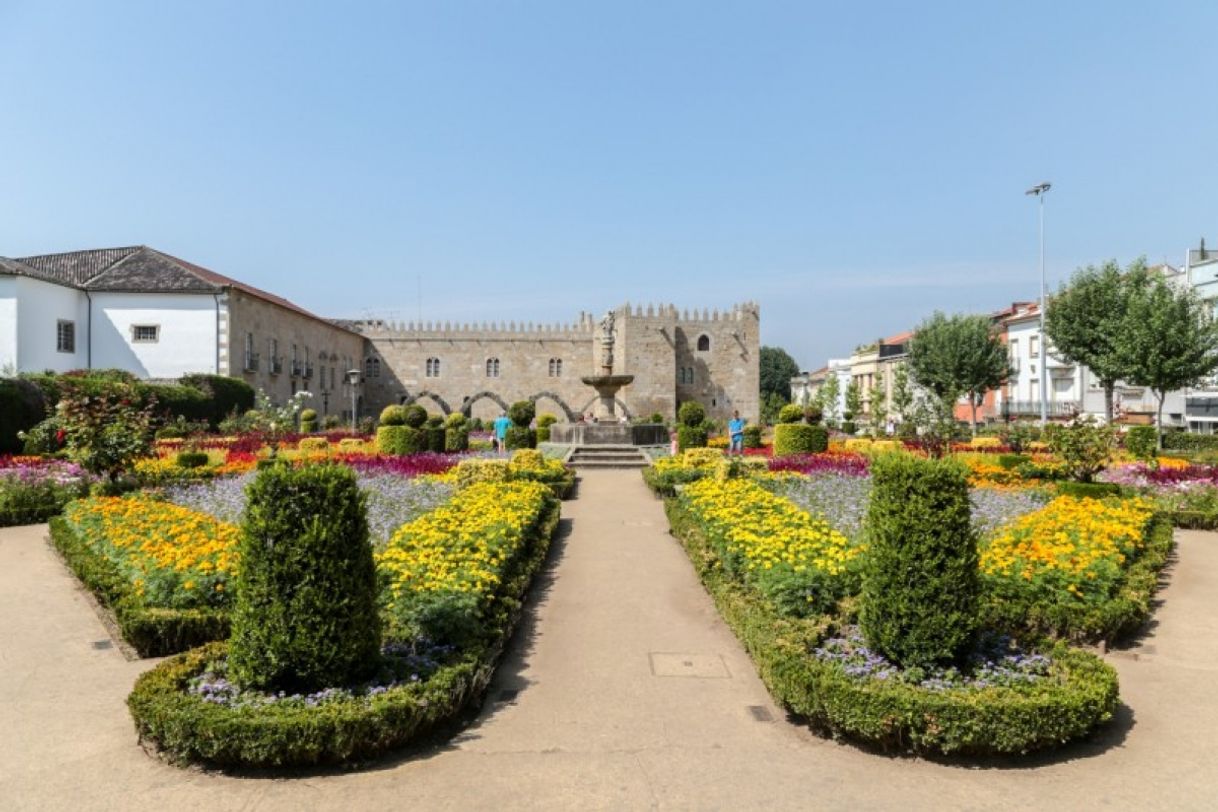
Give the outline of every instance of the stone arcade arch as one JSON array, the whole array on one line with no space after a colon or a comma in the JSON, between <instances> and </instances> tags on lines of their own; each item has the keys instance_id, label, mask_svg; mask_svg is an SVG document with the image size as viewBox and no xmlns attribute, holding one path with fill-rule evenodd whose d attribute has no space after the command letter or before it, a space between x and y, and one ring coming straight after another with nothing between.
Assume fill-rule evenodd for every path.
<instances>
[{"instance_id":1,"label":"stone arcade arch","mask_svg":"<svg viewBox=\"0 0 1218 812\"><path fill-rule=\"evenodd\" d=\"M614 400L615 404L615 408L619 417L624 415L629 419L633 418L633 415L621 398L615 397ZM587 414L595 411L595 404L599 401L599 397L593 396L581 409L580 414Z\"/></svg>"},{"instance_id":2,"label":"stone arcade arch","mask_svg":"<svg viewBox=\"0 0 1218 812\"><path fill-rule=\"evenodd\" d=\"M465 398L459 410L469 418L472 414L472 407L478 401L484 399L488 399L492 401L497 405L505 412L508 410L508 403L496 393L488 391L481 391Z\"/></svg>"},{"instance_id":3,"label":"stone arcade arch","mask_svg":"<svg viewBox=\"0 0 1218 812\"><path fill-rule=\"evenodd\" d=\"M561 410L567 422L574 422L578 420L579 413L572 410L561 396L551 391L542 391L530 397L529 400L536 406L540 400L547 399L556 404Z\"/></svg>"},{"instance_id":4,"label":"stone arcade arch","mask_svg":"<svg viewBox=\"0 0 1218 812\"><path fill-rule=\"evenodd\" d=\"M452 412L451 408L443 398L432 392L425 390L413 395L404 395L401 401L403 405L413 404L423 399L429 399L439 407L443 415L447 416Z\"/></svg>"}]
</instances>

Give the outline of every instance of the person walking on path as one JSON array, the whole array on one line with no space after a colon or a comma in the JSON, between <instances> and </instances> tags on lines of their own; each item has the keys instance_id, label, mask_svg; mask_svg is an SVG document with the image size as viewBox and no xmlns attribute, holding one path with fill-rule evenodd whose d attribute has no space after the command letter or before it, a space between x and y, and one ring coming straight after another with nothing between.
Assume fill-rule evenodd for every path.
<instances>
[{"instance_id":1,"label":"person walking on path","mask_svg":"<svg viewBox=\"0 0 1218 812\"><path fill-rule=\"evenodd\" d=\"M496 451L503 453L506 449L506 433L512 422L505 412L502 412L500 416L496 418L493 424L493 441Z\"/></svg>"},{"instance_id":2,"label":"person walking on path","mask_svg":"<svg viewBox=\"0 0 1218 812\"><path fill-rule=\"evenodd\" d=\"M743 454L743 432L745 427L746 421L740 417L739 410L733 412L733 416L728 425L730 441L730 446L729 453L739 454Z\"/></svg>"}]
</instances>

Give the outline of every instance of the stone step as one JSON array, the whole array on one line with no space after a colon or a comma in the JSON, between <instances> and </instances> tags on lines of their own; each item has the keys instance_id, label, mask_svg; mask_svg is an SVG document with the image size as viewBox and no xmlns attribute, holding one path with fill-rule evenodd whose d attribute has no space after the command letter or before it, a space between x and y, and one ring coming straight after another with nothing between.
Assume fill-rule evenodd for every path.
<instances>
[{"instance_id":1,"label":"stone step","mask_svg":"<svg viewBox=\"0 0 1218 812\"><path fill-rule=\"evenodd\" d=\"M623 459L629 460L642 459L646 459L643 455L636 452L589 453L588 452L577 451L572 453L570 459L574 460L585 459L598 459L602 460Z\"/></svg>"},{"instance_id":2,"label":"stone step","mask_svg":"<svg viewBox=\"0 0 1218 812\"><path fill-rule=\"evenodd\" d=\"M582 470L607 469L639 469L644 468L649 464L645 459L627 460L615 460L584 459L577 461L573 460L568 462L569 466L575 469Z\"/></svg>"}]
</instances>

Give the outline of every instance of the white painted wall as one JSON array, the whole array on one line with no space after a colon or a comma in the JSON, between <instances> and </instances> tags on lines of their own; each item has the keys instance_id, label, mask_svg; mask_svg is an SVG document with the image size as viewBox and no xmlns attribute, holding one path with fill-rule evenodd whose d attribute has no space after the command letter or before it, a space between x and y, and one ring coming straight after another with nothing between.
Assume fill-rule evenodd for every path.
<instances>
[{"instance_id":1,"label":"white painted wall","mask_svg":"<svg viewBox=\"0 0 1218 812\"><path fill-rule=\"evenodd\" d=\"M209 294L100 293L92 293L93 325L92 329L93 351L92 364L94 368L122 368L146 378L176 378L186 373L216 373L217 341L216 299ZM132 341L132 325L159 325L159 337L157 343L136 343Z\"/></svg>"},{"instance_id":2,"label":"white painted wall","mask_svg":"<svg viewBox=\"0 0 1218 812\"><path fill-rule=\"evenodd\" d=\"M87 365L87 302L83 293L75 289L27 277L15 277L17 367L19 371L37 372L48 370L59 372L82 368ZM58 352L57 347L57 327L60 319L75 322L75 352Z\"/></svg>"},{"instance_id":3,"label":"white painted wall","mask_svg":"<svg viewBox=\"0 0 1218 812\"><path fill-rule=\"evenodd\" d=\"M16 277L8 276L0 276L0 374L19 371L17 352L17 335L18 331Z\"/></svg>"}]
</instances>

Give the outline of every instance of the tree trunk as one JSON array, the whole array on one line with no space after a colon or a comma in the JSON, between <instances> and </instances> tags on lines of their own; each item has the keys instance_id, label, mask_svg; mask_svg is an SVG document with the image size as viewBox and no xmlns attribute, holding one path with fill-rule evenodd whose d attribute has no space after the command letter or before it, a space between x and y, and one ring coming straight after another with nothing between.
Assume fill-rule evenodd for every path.
<instances>
[{"instance_id":1,"label":"tree trunk","mask_svg":"<svg viewBox=\"0 0 1218 812\"><path fill-rule=\"evenodd\" d=\"M1155 392L1158 402L1156 418L1156 446L1157 450L1161 451L1163 447L1162 411L1166 394L1166 389L1162 392Z\"/></svg>"},{"instance_id":2,"label":"tree trunk","mask_svg":"<svg viewBox=\"0 0 1218 812\"><path fill-rule=\"evenodd\" d=\"M1102 384L1104 391L1106 421L1110 426L1114 418L1114 394L1115 382L1111 381L1103 381Z\"/></svg>"},{"instance_id":3,"label":"tree trunk","mask_svg":"<svg viewBox=\"0 0 1218 812\"><path fill-rule=\"evenodd\" d=\"M971 433L974 438L977 434L977 406L976 399L970 394L971 420Z\"/></svg>"}]
</instances>

